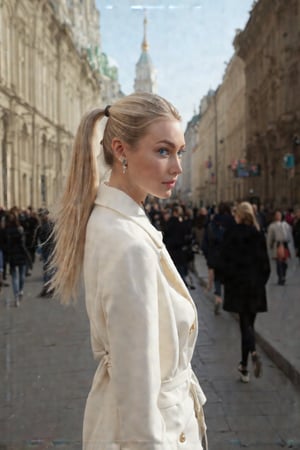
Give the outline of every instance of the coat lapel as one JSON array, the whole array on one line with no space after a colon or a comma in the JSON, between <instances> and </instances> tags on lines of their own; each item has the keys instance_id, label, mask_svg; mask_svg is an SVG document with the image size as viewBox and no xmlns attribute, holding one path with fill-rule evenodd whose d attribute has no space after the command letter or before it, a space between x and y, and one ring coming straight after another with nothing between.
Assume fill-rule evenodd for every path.
<instances>
[{"instance_id":1,"label":"coat lapel","mask_svg":"<svg viewBox=\"0 0 300 450\"><path fill-rule=\"evenodd\" d=\"M101 206L114 210L128 219L134 222L145 230L153 240L158 249L162 249L164 245L162 237L162 233L153 227L143 208L124 192L118 189L109 186L105 183L102 183L99 188L98 194L95 201L95 204Z\"/></svg>"},{"instance_id":2,"label":"coat lapel","mask_svg":"<svg viewBox=\"0 0 300 450\"><path fill-rule=\"evenodd\" d=\"M99 188L98 194L95 201L96 205L102 206L116 211L130 220L134 222L144 230L150 237L160 253L160 259L163 271L170 284L175 289L194 306L194 303L184 282L178 272L171 258L164 245L163 240L162 233L155 228L151 223L149 219L146 215L144 209L140 206L130 197L121 190L109 186L105 183L102 183Z\"/></svg>"}]
</instances>

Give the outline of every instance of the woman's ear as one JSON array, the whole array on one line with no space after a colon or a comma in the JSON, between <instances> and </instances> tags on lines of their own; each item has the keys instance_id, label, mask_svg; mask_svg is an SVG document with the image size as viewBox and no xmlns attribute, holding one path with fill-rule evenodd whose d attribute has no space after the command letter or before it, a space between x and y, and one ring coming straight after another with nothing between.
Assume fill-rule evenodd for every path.
<instances>
[{"instance_id":1,"label":"woman's ear","mask_svg":"<svg viewBox=\"0 0 300 450\"><path fill-rule=\"evenodd\" d=\"M123 141L118 138L113 138L111 144L112 152L114 156L117 160L121 161L125 158L126 160L126 145Z\"/></svg>"}]
</instances>

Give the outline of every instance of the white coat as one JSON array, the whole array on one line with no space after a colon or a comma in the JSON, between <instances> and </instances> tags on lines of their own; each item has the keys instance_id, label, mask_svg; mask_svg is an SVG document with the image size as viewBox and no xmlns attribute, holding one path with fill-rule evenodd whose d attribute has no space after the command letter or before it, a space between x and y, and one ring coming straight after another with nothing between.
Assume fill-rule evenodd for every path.
<instances>
[{"instance_id":1,"label":"white coat","mask_svg":"<svg viewBox=\"0 0 300 450\"><path fill-rule=\"evenodd\" d=\"M202 450L201 442L205 429L202 405L206 399L190 366L198 331L196 308L163 243L161 233L153 227L141 207L123 192L102 183L87 228L84 263L84 274L87 310L90 322L92 350L99 363L86 404L83 431L83 450Z\"/></svg>"},{"instance_id":2,"label":"white coat","mask_svg":"<svg viewBox=\"0 0 300 450\"><path fill-rule=\"evenodd\" d=\"M277 243L282 242L286 242L292 259L295 257L295 250L293 237L292 232L292 228L287 222L283 221L274 221L269 225L267 235L267 246L271 253L272 258L276 259L277 255Z\"/></svg>"}]
</instances>

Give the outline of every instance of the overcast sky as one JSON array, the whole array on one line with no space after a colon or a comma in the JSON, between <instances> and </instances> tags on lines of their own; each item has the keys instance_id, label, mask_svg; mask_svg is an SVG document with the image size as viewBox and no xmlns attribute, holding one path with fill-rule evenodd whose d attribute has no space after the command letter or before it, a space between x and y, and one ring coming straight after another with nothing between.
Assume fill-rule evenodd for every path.
<instances>
[{"instance_id":1,"label":"overcast sky","mask_svg":"<svg viewBox=\"0 0 300 450\"><path fill-rule=\"evenodd\" d=\"M198 112L201 98L211 89L216 89L221 82L227 63L234 53L232 42L237 28L244 29L249 18L249 14L253 0L95 0L100 13L100 27L102 43L102 50L117 63L119 70L119 79L122 90L126 95L133 92L135 73L135 66L141 54L141 45L143 37L143 28L144 8L146 8L148 21L147 34L150 55L153 63L157 70L157 88L158 93L174 103L182 115L184 126L192 118L194 111Z\"/></svg>"}]
</instances>

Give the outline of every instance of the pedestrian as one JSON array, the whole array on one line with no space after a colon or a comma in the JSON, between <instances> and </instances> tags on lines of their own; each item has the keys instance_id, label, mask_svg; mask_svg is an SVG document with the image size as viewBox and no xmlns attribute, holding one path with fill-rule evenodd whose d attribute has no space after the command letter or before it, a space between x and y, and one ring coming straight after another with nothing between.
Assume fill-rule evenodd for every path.
<instances>
[{"instance_id":1,"label":"pedestrian","mask_svg":"<svg viewBox=\"0 0 300 450\"><path fill-rule=\"evenodd\" d=\"M31 266L28 266L26 272L26 276L30 276L32 272L35 261L36 250L37 248L36 235L37 235L36 231L39 225L39 221L38 216L31 206L28 206L26 213L26 216L24 222L25 237L25 241L26 247L30 255L31 261Z\"/></svg>"},{"instance_id":2,"label":"pedestrian","mask_svg":"<svg viewBox=\"0 0 300 450\"><path fill-rule=\"evenodd\" d=\"M194 229L196 240L199 246L201 246L203 240L206 224L207 226L208 220L208 213L206 207L202 207L196 212L196 216L194 220Z\"/></svg>"},{"instance_id":3,"label":"pedestrian","mask_svg":"<svg viewBox=\"0 0 300 450\"><path fill-rule=\"evenodd\" d=\"M16 307L19 307L24 293L24 284L27 264L30 264L30 257L25 245L25 235L23 227L20 224L18 214L13 210L9 212L8 221L5 231L6 235L7 254L12 280L12 285L14 297L14 303Z\"/></svg>"},{"instance_id":4,"label":"pedestrian","mask_svg":"<svg viewBox=\"0 0 300 450\"><path fill-rule=\"evenodd\" d=\"M215 299L214 310L215 314L218 315L222 304L222 285L219 271L220 257L220 252L225 231L234 225L234 221L229 204L221 202L218 207L218 211L212 218L210 222L206 226L201 248L205 257L209 274L209 284L214 283L214 295Z\"/></svg>"},{"instance_id":5,"label":"pedestrian","mask_svg":"<svg viewBox=\"0 0 300 450\"><path fill-rule=\"evenodd\" d=\"M195 256L199 251L199 246L196 240L196 237L194 232L193 221L193 210L190 208L185 208L183 219L183 227L184 245L183 247L187 274L185 278L185 281L190 290L196 289L193 279L192 274L196 274L195 261Z\"/></svg>"},{"instance_id":6,"label":"pedestrian","mask_svg":"<svg viewBox=\"0 0 300 450\"><path fill-rule=\"evenodd\" d=\"M169 198L178 176L182 171L180 162L185 143L178 112L170 103L157 95L141 93L124 97L111 106L94 110L84 116L77 132L69 177L55 224L55 237L56 241L53 264L57 268L52 284L63 302L68 303L76 294L83 265L87 312L90 319L92 350L99 363L86 404L83 429L83 450L122 448L140 450L151 449L173 449L183 445L190 450L201 450L205 427L202 408L205 398L190 364L197 337L197 312L191 296L175 267L163 243L162 234L151 223L142 207L148 194L163 199ZM91 142L99 142L96 134L100 126L99 121L106 116L107 120L104 128L100 158L103 152L105 163L112 169L107 179L99 185L96 152Z\"/></svg>"},{"instance_id":7,"label":"pedestrian","mask_svg":"<svg viewBox=\"0 0 300 450\"><path fill-rule=\"evenodd\" d=\"M164 231L163 239L167 249L177 269L183 280L184 280L187 275L187 267L183 247L185 242L184 237L183 212L182 207L177 204L172 205L171 216Z\"/></svg>"},{"instance_id":8,"label":"pedestrian","mask_svg":"<svg viewBox=\"0 0 300 450\"><path fill-rule=\"evenodd\" d=\"M294 256L295 252L292 232L292 228L286 221L282 220L282 214L280 210L276 210L274 216L274 220L269 226L267 232L267 239L268 247L271 253L272 257L276 262L276 270L278 278L278 285L284 285L286 281L286 277L288 266L288 259Z\"/></svg>"},{"instance_id":9,"label":"pedestrian","mask_svg":"<svg viewBox=\"0 0 300 450\"><path fill-rule=\"evenodd\" d=\"M256 203L253 203L252 205L254 212L254 214L255 216L261 231L265 232L266 230L266 222L264 214L261 206L260 209Z\"/></svg>"},{"instance_id":10,"label":"pedestrian","mask_svg":"<svg viewBox=\"0 0 300 450\"><path fill-rule=\"evenodd\" d=\"M296 254L298 258L298 259L300 263L300 206L299 206L295 208L295 220L294 218L292 233L293 231L294 247L295 245Z\"/></svg>"},{"instance_id":11,"label":"pedestrian","mask_svg":"<svg viewBox=\"0 0 300 450\"><path fill-rule=\"evenodd\" d=\"M33 242L35 242L39 245L41 257L43 264L43 286L41 292L39 293L39 297L51 297L53 293L53 289L51 288L50 284L54 271L50 264L51 260L52 253L54 248L54 242L53 229L54 225L53 221L49 216L49 211L45 208L41 208L39 211L40 225L36 228L36 232L33 238Z\"/></svg>"},{"instance_id":12,"label":"pedestrian","mask_svg":"<svg viewBox=\"0 0 300 450\"><path fill-rule=\"evenodd\" d=\"M236 206L235 218L236 224L230 228L225 232L221 250L221 264L219 268L224 286L224 294L223 309L226 311L237 313L239 318L241 337L241 353L242 357L238 369L240 376L241 382L249 382L248 359L250 353L254 368L254 373L255 377L261 376L262 366L261 360L256 350L255 331L254 326L257 313L267 311L266 291L265 286L270 274L270 266L264 233L260 230L252 206L249 202L242 202Z\"/></svg>"},{"instance_id":13,"label":"pedestrian","mask_svg":"<svg viewBox=\"0 0 300 450\"><path fill-rule=\"evenodd\" d=\"M289 209L285 212L284 217L285 222L287 222L292 228L295 219L295 215L294 210L293 208L287 208Z\"/></svg>"},{"instance_id":14,"label":"pedestrian","mask_svg":"<svg viewBox=\"0 0 300 450\"><path fill-rule=\"evenodd\" d=\"M1 219L0 221L0 292L1 292L4 281L3 279L4 267L4 254L6 238L6 235L4 225L4 223Z\"/></svg>"},{"instance_id":15,"label":"pedestrian","mask_svg":"<svg viewBox=\"0 0 300 450\"><path fill-rule=\"evenodd\" d=\"M6 237L6 227L8 220L8 211L4 210L1 206L0 209L0 230L2 230L0 238L0 242L2 253L2 270L3 268L2 277L2 287L7 287L10 285L7 281L7 269L8 267Z\"/></svg>"},{"instance_id":16,"label":"pedestrian","mask_svg":"<svg viewBox=\"0 0 300 450\"><path fill-rule=\"evenodd\" d=\"M220 257L220 250L224 232L225 230L221 222L221 218L219 214L215 214L212 219L207 225L204 235L202 243L202 250L205 257L208 270L209 274L210 285L210 289L213 282L214 286L214 290L215 302L214 309L216 316L219 312L222 301L221 283L217 267L219 263Z\"/></svg>"},{"instance_id":17,"label":"pedestrian","mask_svg":"<svg viewBox=\"0 0 300 450\"><path fill-rule=\"evenodd\" d=\"M162 214L159 203L157 202L150 206L148 216L151 222L155 227L156 228L161 231L162 229Z\"/></svg>"}]
</instances>

